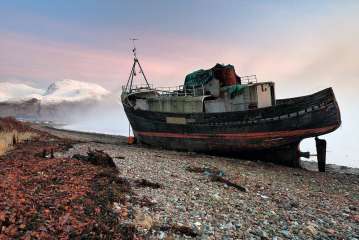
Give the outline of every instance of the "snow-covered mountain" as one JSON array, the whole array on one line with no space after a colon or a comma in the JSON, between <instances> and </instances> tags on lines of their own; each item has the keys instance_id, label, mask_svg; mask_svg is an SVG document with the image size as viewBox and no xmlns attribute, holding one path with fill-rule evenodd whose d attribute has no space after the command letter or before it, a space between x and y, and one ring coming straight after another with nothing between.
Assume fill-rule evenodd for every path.
<instances>
[{"instance_id":1,"label":"snow-covered mountain","mask_svg":"<svg viewBox=\"0 0 359 240\"><path fill-rule=\"evenodd\" d=\"M81 116L95 107L101 105L105 105L107 101L113 101L115 98L109 91L98 85L93 83L80 82L75 80L66 79L52 83L46 90L39 89L23 84L18 84L6 82L0 83L0 116L9 116L34 118L40 120L65 121Z\"/></svg>"},{"instance_id":2,"label":"snow-covered mountain","mask_svg":"<svg viewBox=\"0 0 359 240\"><path fill-rule=\"evenodd\" d=\"M97 101L101 100L106 96L111 93L99 85L92 83L88 83L67 79L60 81L56 82L50 85L44 94L41 100L45 103L51 103L64 101L71 102L75 102L87 100L93 100Z\"/></svg>"},{"instance_id":3,"label":"snow-covered mountain","mask_svg":"<svg viewBox=\"0 0 359 240\"><path fill-rule=\"evenodd\" d=\"M31 87L27 85L23 84L19 84L7 82L0 82L0 102L12 101L27 100L33 98L41 98L41 97L45 92L44 90Z\"/></svg>"},{"instance_id":4,"label":"snow-covered mountain","mask_svg":"<svg viewBox=\"0 0 359 240\"><path fill-rule=\"evenodd\" d=\"M25 101L34 98L40 100L44 104L48 104L59 103L64 101L69 102L76 102L88 100L94 101L98 101L102 99L111 93L99 85L92 83L87 83L69 79L58 81L53 83L45 90L34 88L30 86L24 84L20 84L5 82L0 83L0 102L4 102Z\"/></svg>"}]
</instances>

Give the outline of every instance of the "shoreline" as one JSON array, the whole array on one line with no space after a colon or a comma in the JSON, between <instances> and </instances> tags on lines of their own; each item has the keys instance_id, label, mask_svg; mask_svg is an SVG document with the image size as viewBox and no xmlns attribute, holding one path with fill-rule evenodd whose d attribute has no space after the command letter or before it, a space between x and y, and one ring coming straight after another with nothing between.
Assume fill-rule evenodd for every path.
<instances>
[{"instance_id":1,"label":"shoreline","mask_svg":"<svg viewBox=\"0 0 359 240\"><path fill-rule=\"evenodd\" d=\"M125 239L354 239L359 237L359 175L330 172L321 173L300 168L291 168L270 163L252 161L188 152L181 152L136 145L127 145L127 137L55 129L50 127L32 124L33 131L39 133L37 138L18 145L8 153L0 158L2 167L3 179L0 183L1 200L0 209L0 224L5 227L0 235L18 237L28 235L45 238L46 236L95 238L101 234L104 238ZM106 157L104 161L89 159L94 152ZM111 167L103 164L111 158Z\"/></svg>"},{"instance_id":2,"label":"shoreline","mask_svg":"<svg viewBox=\"0 0 359 240\"><path fill-rule=\"evenodd\" d=\"M59 134L61 137L61 132L71 134L75 137L81 136L80 139L83 138L83 140L88 140L92 139L93 142L104 143L127 143L127 137L122 135L115 135L102 133L83 131L72 130L60 128L49 124L31 124L36 128L41 129L46 128L52 133ZM346 174L350 174L359 175L359 168L340 165L330 163L326 165L326 172L330 172ZM318 172L317 161L312 161L301 159L300 164L301 168L305 169L309 171ZM147 148L152 148L154 147L139 145L139 146ZM210 156L215 156L217 155L203 154ZM201 155L204 153L193 153ZM160 150L162 148L154 148Z\"/></svg>"}]
</instances>

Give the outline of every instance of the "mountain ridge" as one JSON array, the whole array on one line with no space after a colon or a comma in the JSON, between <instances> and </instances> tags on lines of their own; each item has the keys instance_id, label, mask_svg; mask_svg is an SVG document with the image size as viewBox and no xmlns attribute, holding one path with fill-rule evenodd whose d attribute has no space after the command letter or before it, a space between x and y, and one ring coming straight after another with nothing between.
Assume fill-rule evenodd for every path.
<instances>
[{"instance_id":1,"label":"mountain ridge","mask_svg":"<svg viewBox=\"0 0 359 240\"><path fill-rule=\"evenodd\" d=\"M46 90L35 88L26 84L22 83L0 82L0 102L17 102L26 101L33 98L37 99L45 103L55 103L63 101L72 102L87 100L100 100L104 97L111 94L108 90L97 84L84 82L70 79L64 79L50 84Z\"/></svg>"},{"instance_id":2,"label":"mountain ridge","mask_svg":"<svg viewBox=\"0 0 359 240\"><path fill-rule=\"evenodd\" d=\"M65 79L51 84L46 90L34 88L25 84L10 83L8 82L0 82L0 117L10 116L32 120L49 121L65 122L73 120L75 118L79 118L96 107L100 107L105 106L107 102L113 102L116 98L114 94L97 84L84 82L69 79Z\"/></svg>"}]
</instances>

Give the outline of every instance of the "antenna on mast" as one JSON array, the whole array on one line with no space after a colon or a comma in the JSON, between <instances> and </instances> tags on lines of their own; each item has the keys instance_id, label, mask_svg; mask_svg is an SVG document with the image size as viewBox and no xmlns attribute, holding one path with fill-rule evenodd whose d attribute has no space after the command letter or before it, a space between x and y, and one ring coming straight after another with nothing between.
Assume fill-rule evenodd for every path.
<instances>
[{"instance_id":1,"label":"antenna on mast","mask_svg":"<svg viewBox=\"0 0 359 240\"><path fill-rule=\"evenodd\" d=\"M133 48L132 51L134 55L134 58L137 59L136 50L135 41L140 39L136 38L130 38L130 40L131 40L133 44Z\"/></svg>"},{"instance_id":2,"label":"antenna on mast","mask_svg":"<svg viewBox=\"0 0 359 240\"><path fill-rule=\"evenodd\" d=\"M135 42L135 41L140 39L136 38L130 38L130 41L132 41L133 47L132 51L134 56L134 60L129 78L126 85L125 90L129 92L133 91L132 90L133 79L135 75L136 77L136 63L140 69L140 72L138 73L141 73L146 83L148 90L150 87L150 86L145 75L143 70L137 57Z\"/></svg>"}]
</instances>

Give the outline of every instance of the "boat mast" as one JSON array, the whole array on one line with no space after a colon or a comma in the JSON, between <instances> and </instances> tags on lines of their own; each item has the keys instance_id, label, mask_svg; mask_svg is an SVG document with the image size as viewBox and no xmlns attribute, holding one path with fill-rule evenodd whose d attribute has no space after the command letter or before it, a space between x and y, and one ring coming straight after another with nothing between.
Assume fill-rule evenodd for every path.
<instances>
[{"instance_id":1,"label":"boat mast","mask_svg":"<svg viewBox=\"0 0 359 240\"><path fill-rule=\"evenodd\" d=\"M146 83L148 88L150 88L150 86L148 82L144 72L138 59L137 56L136 50L135 41L139 39L136 38L130 38L133 44L133 48L132 50L134 57L134 61L131 70L130 75L127 82L126 86L125 91L131 92L132 91L132 87L133 81L134 76L136 76L136 66L137 64L140 70L140 74L141 73Z\"/></svg>"}]
</instances>

